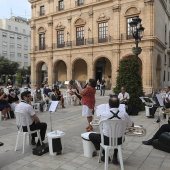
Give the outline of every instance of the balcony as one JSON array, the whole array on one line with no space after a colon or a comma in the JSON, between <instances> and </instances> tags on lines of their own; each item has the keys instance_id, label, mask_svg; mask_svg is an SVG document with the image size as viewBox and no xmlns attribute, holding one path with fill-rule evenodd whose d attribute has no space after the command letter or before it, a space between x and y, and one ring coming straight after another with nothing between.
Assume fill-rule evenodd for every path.
<instances>
[{"instance_id":1,"label":"balcony","mask_svg":"<svg viewBox=\"0 0 170 170\"><path fill-rule=\"evenodd\" d=\"M79 6L84 5L84 0L79 0L75 1L75 6Z\"/></svg>"},{"instance_id":2,"label":"balcony","mask_svg":"<svg viewBox=\"0 0 170 170\"><path fill-rule=\"evenodd\" d=\"M44 16L45 14L45 10L41 11L38 11L38 18L40 16Z\"/></svg>"},{"instance_id":3,"label":"balcony","mask_svg":"<svg viewBox=\"0 0 170 170\"><path fill-rule=\"evenodd\" d=\"M113 38L114 37L109 36L105 38L101 38L97 37L95 38L91 38L83 39L85 38L74 40L76 41L68 41L64 42L61 44L53 44L53 49L62 48L69 47L73 47L85 45L87 46L88 45L93 45L97 44L96 45L100 43L108 43L112 42Z\"/></svg>"},{"instance_id":4,"label":"balcony","mask_svg":"<svg viewBox=\"0 0 170 170\"><path fill-rule=\"evenodd\" d=\"M39 46L35 46L35 51L47 50L48 49L47 45L43 45Z\"/></svg>"}]
</instances>

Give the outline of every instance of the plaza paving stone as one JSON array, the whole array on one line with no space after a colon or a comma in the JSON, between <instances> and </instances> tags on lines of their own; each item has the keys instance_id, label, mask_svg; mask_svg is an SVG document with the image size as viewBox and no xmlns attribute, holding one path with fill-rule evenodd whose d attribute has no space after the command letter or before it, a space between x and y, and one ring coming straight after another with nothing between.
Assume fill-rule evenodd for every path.
<instances>
[{"instance_id":1,"label":"plaza paving stone","mask_svg":"<svg viewBox=\"0 0 170 170\"><path fill-rule=\"evenodd\" d=\"M59 108L56 113L52 113L52 120L53 130L61 130L65 132L65 135L62 139L62 143L64 148L63 155L51 156L47 153L41 156L37 156L32 154L32 150L33 146L28 145L28 140L25 151L25 154L22 154L22 138L19 139L18 149L15 153L14 149L16 140L17 130L14 118L6 121L0 121L0 141L4 143L4 146L0 147L0 169L5 170L60 170L104 170L104 163L98 163L98 157L88 158L83 156L83 148L82 144L81 133L85 132L85 129L87 125L87 122L85 118L81 116L81 106L67 106L67 104L65 109ZM130 136L126 136L126 140L123 146L123 154L124 166L125 170L170 170L170 154L165 152L154 149L152 146L148 146L141 144L142 140L145 140L151 138L158 128L158 124L156 123L156 119L150 119L146 118L144 110L137 116L131 116L131 118L135 123L137 125L143 125L147 130L147 134L142 137ZM50 118L48 112L44 112L38 114L42 122L46 122L48 126L47 131L48 133L50 130ZM97 91L96 98L96 105L108 102L108 96L99 96L99 91ZM120 166L109 163L109 170L119 170ZM98 131L98 127L94 127L94 131ZM166 121L162 120L161 123L162 124L166 123ZM106 95L109 93L107 90Z\"/></svg>"}]
</instances>

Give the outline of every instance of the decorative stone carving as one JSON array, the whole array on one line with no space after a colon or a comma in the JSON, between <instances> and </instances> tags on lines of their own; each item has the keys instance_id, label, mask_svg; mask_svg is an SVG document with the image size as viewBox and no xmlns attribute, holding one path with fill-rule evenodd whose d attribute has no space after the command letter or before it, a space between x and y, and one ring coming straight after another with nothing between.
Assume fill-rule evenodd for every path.
<instances>
[{"instance_id":1,"label":"decorative stone carving","mask_svg":"<svg viewBox=\"0 0 170 170\"><path fill-rule=\"evenodd\" d=\"M65 25L64 27L60 21L57 26L54 28L57 30L65 29Z\"/></svg>"},{"instance_id":2,"label":"decorative stone carving","mask_svg":"<svg viewBox=\"0 0 170 170\"><path fill-rule=\"evenodd\" d=\"M53 26L53 21L52 20L47 22L48 26Z\"/></svg>"},{"instance_id":3,"label":"decorative stone carving","mask_svg":"<svg viewBox=\"0 0 170 170\"><path fill-rule=\"evenodd\" d=\"M33 24L30 26L31 30L35 30L36 26Z\"/></svg>"},{"instance_id":4,"label":"decorative stone carving","mask_svg":"<svg viewBox=\"0 0 170 170\"><path fill-rule=\"evenodd\" d=\"M114 5L112 8L113 12L120 12L121 10L121 5Z\"/></svg>"},{"instance_id":5,"label":"decorative stone carving","mask_svg":"<svg viewBox=\"0 0 170 170\"><path fill-rule=\"evenodd\" d=\"M140 9L136 8L138 7L132 6L130 7L126 10L125 15L126 16L139 15L141 13Z\"/></svg>"},{"instance_id":6,"label":"decorative stone carving","mask_svg":"<svg viewBox=\"0 0 170 170\"><path fill-rule=\"evenodd\" d=\"M107 18L103 12L99 17L98 16L97 22L105 21L110 19L108 16Z\"/></svg>"},{"instance_id":7,"label":"decorative stone carving","mask_svg":"<svg viewBox=\"0 0 170 170\"><path fill-rule=\"evenodd\" d=\"M155 0L144 0L145 5L153 5L154 1Z\"/></svg>"},{"instance_id":8,"label":"decorative stone carving","mask_svg":"<svg viewBox=\"0 0 170 170\"><path fill-rule=\"evenodd\" d=\"M43 27L39 27L38 29L38 33L45 33L46 31L47 30Z\"/></svg>"},{"instance_id":9,"label":"decorative stone carving","mask_svg":"<svg viewBox=\"0 0 170 170\"><path fill-rule=\"evenodd\" d=\"M72 16L67 16L68 23L69 22L71 22Z\"/></svg>"},{"instance_id":10,"label":"decorative stone carving","mask_svg":"<svg viewBox=\"0 0 170 170\"><path fill-rule=\"evenodd\" d=\"M87 23L81 18L79 18L75 20L74 24L75 26L80 25L85 25Z\"/></svg>"}]
</instances>

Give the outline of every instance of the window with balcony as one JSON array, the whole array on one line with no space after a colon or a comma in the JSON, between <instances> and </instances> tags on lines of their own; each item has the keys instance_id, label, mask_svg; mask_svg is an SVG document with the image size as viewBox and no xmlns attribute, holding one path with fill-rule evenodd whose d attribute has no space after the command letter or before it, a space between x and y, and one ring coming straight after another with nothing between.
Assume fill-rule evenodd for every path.
<instances>
[{"instance_id":1,"label":"window with balcony","mask_svg":"<svg viewBox=\"0 0 170 170\"><path fill-rule=\"evenodd\" d=\"M84 45L84 26L80 27L77 27L76 30L76 44L77 46L82 45Z\"/></svg>"},{"instance_id":2,"label":"window with balcony","mask_svg":"<svg viewBox=\"0 0 170 170\"><path fill-rule=\"evenodd\" d=\"M40 16L41 16L45 15L45 10L44 6L40 6Z\"/></svg>"},{"instance_id":3,"label":"window with balcony","mask_svg":"<svg viewBox=\"0 0 170 170\"><path fill-rule=\"evenodd\" d=\"M109 41L108 40L108 22L102 22L104 23L99 23L98 26L98 43L101 43Z\"/></svg>"},{"instance_id":4,"label":"window with balcony","mask_svg":"<svg viewBox=\"0 0 170 170\"><path fill-rule=\"evenodd\" d=\"M10 34L10 39L14 39L15 35L14 34Z\"/></svg>"},{"instance_id":5,"label":"window with balcony","mask_svg":"<svg viewBox=\"0 0 170 170\"><path fill-rule=\"evenodd\" d=\"M24 50L28 50L28 46L24 46Z\"/></svg>"},{"instance_id":6,"label":"window with balcony","mask_svg":"<svg viewBox=\"0 0 170 170\"><path fill-rule=\"evenodd\" d=\"M59 0L58 3L58 11L64 10L64 0Z\"/></svg>"},{"instance_id":7,"label":"window with balcony","mask_svg":"<svg viewBox=\"0 0 170 170\"><path fill-rule=\"evenodd\" d=\"M6 38L7 37L7 33L3 32L2 35L3 38Z\"/></svg>"},{"instance_id":8,"label":"window with balcony","mask_svg":"<svg viewBox=\"0 0 170 170\"><path fill-rule=\"evenodd\" d=\"M59 30L61 31L57 31L57 48L61 48L64 47L64 30Z\"/></svg>"},{"instance_id":9,"label":"window with balcony","mask_svg":"<svg viewBox=\"0 0 170 170\"><path fill-rule=\"evenodd\" d=\"M10 58L13 62L15 59L15 53L10 53Z\"/></svg>"},{"instance_id":10,"label":"window with balcony","mask_svg":"<svg viewBox=\"0 0 170 170\"><path fill-rule=\"evenodd\" d=\"M135 29L131 27L129 23L132 21L132 18L137 17L139 16L133 16L135 17L127 18L127 23L126 21L127 25L126 23L127 31L127 40L132 39L133 39L132 30L133 29Z\"/></svg>"},{"instance_id":11,"label":"window with balcony","mask_svg":"<svg viewBox=\"0 0 170 170\"><path fill-rule=\"evenodd\" d=\"M77 6L83 5L84 4L84 0L77 0Z\"/></svg>"},{"instance_id":12,"label":"window with balcony","mask_svg":"<svg viewBox=\"0 0 170 170\"><path fill-rule=\"evenodd\" d=\"M24 28L23 31L24 35L26 32L26 30Z\"/></svg>"},{"instance_id":13,"label":"window with balcony","mask_svg":"<svg viewBox=\"0 0 170 170\"><path fill-rule=\"evenodd\" d=\"M43 33L44 34L39 34L39 50L45 50L45 34Z\"/></svg>"}]
</instances>

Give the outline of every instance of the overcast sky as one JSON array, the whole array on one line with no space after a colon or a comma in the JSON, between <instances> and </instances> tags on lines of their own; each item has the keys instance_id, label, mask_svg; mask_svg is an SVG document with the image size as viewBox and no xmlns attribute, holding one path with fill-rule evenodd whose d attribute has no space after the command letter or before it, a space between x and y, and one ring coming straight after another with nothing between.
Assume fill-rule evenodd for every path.
<instances>
[{"instance_id":1,"label":"overcast sky","mask_svg":"<svg viewBox=\"0 0 170 170\"><path fill-rule=\"evenodd\" d=\"M0 0L0 19L4 18L8 18L8 20L11 16L11 10L12 8L12 12L14 16L18 16L30 19L31 17L31 7L29 2L27 1L29 0Z\"/></svg>"}]
</instances>

